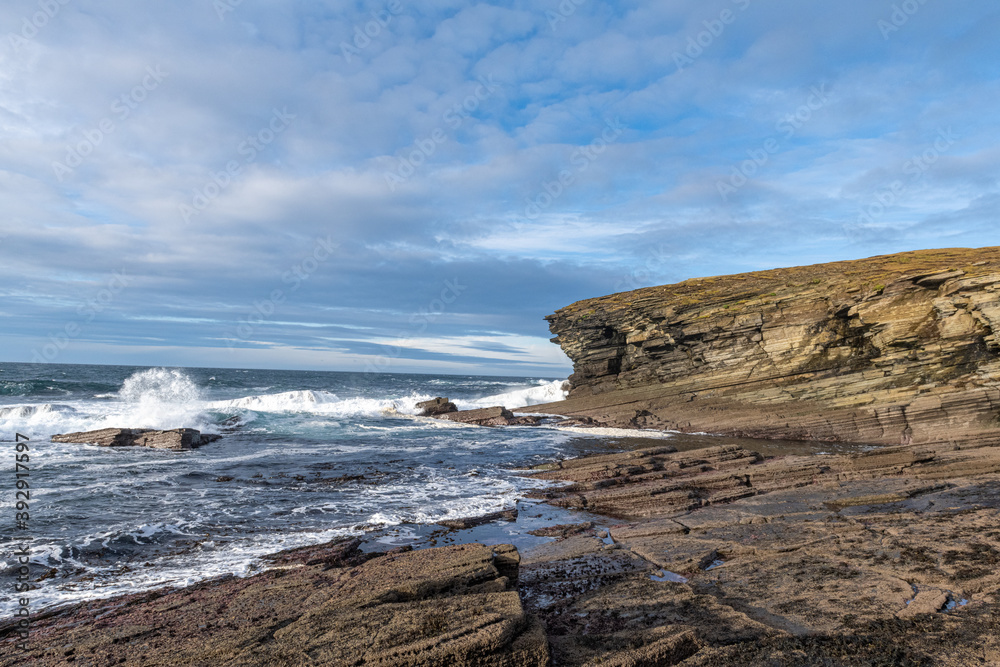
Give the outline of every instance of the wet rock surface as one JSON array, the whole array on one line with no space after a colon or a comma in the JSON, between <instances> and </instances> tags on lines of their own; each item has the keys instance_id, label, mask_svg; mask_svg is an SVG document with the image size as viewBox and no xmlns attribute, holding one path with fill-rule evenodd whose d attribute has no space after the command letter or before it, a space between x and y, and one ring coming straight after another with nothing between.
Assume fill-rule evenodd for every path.
<instances>
[{"instance_id":1,"label":"wet rock surface","mask_svg":"<svg viewBox=\"0 0 1000 667\"><path fill-rule=\"evenodd\" d=\"M1000 329L1000 248L918 251L854 261L693 280L576 302L547 318L558 343L574 363L569 400L528 409L537 412L589 418L608 426L655 428L750 437L873 443L881 445L1000 442Z\"/></svg>"},{"instance_id":2,"label":"wet rock surface","mask_svg":"<svg viewBox=\"0 0 1000 667\"><path fill-rule=\"evenodd\" d=\"M51 437L51 442L67 443L91 444L108 447L129 447L138 446L161 449L182 450L189 450L220 439L220 435L204 434L197 430L186 428L167 430L110 428L101 430L55 435Z\"/></svg>"}]
</instances>

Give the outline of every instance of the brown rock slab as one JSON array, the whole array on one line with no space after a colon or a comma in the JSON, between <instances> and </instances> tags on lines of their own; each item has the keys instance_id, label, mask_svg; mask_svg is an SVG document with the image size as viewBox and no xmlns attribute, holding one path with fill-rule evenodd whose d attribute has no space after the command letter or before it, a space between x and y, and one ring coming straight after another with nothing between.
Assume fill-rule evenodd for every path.
<instances>
[{"instance_id":1,"label":"brown rock slab","mask_svg":"<svg viewBox=\"0 0 1000 667\"><path fill-rule=\"evenodd\" d=\"M51 437L51 442L89 444L108 447L123 447L140 446L152 448L178 450L189 450L217 440L222 436L202 433L198 430L185 428L165 430L109 428L93 431L55 435Z\"/></svg>"}]
</instances>

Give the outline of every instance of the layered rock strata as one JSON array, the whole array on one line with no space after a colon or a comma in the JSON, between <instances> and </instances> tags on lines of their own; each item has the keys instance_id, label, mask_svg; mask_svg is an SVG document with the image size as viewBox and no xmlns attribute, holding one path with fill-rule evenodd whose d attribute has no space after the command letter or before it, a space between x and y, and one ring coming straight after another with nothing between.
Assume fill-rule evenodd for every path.
<instances>
[{"instance_id":1,"label":"layered rock strata","mask_svg":"<svg viewBox=\"0 0 1000 667\"><path fill-rule=\"evenodd\" d=\"M167 430L109 428L100 430L56 435L51 437L51 441L59 443L92 444L107 447L127 447L138 446L161 449L182 450L189 450L220 439L220 435L204 434L197 430L186 428Z\"/></svg>"},{"instance_id":2,"label":"layered rock strata","mask_svg":"<svg viewBox=\"0 0 1000 667\"><path fill-rule=\"evenodd\" d=\"M1000 248L919 251L860 260L694 280L577 302L547 317L556 341L575 364L568 401L531 407L529 411L587 417L608 425L670 429L767 438L847 441L884 444L1000 442Z\"/></svg>"}]
</instances>

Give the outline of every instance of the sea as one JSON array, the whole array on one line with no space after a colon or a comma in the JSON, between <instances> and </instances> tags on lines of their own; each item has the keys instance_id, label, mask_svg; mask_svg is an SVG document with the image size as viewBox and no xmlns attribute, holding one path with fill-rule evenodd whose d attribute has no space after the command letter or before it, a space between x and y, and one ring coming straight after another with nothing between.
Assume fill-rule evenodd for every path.
<instances>
[{"instance_id":1,"label":"sea","mask_svg":"<svg viewBox=\"0 0 1000 667\"><path fill-rule=\"evenodd\" d=\"M563 378L438 375L0 363L0 616L13 612L20 601L14 587L23 574L19 557L27 548L32 610L165 586L181 586L223 575L247 576L264 568L263 555L349 536L362 536L373 549L425 544L437 521L481 516L523 506L525 494L549 483L519 475L528 467L555 459L628 446L643 438L664 438L670 434L565 428L554 425L488 428L417 416L416 403L443 395L465 409L503 405L510 408L550 402L564 398ZM51 435L110 427L165 429L185 427L223 436L220 440L188 452L52 443ZM17 468L18 438L22 440L21 467Z\"/></svg>"}]
</instances>

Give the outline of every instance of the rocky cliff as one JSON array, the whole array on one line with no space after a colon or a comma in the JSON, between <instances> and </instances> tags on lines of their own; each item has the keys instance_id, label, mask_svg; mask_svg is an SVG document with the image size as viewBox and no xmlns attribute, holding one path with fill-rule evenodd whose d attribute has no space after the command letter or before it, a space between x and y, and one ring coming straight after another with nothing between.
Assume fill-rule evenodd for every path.
<instances>
[{"instance_id":1,"label":"rocky cliff","mask_svg":"<svg viewBox=\"0 0 1000 667\"><path fill-rule=\"evenodd\" d=\"M965 446L1000 442L1000 248L916 251L867 259L693 280L576 302L547 317L554 338L574 363L569 399L530 410L591 418L609 424L773 438L852 441L883 444L960 443Z\"/></svg>"}]
</instances>

